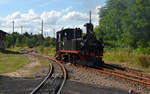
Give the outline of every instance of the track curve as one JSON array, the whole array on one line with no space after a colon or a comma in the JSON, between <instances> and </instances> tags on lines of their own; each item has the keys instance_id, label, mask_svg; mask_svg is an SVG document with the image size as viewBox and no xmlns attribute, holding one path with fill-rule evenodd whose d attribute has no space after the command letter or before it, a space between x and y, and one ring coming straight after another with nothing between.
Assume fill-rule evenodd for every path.
<instances>
[{"instance_id":1,"label":"track curve","mask_svg":"<svg viewBox=\"0 0 150 94\"><path fill-rule=\"evenodd\" d=\"M49 71L47 75L41 83L29 94L38 94L41 89L44 88L47 88L51 85L49 84L53 85L54 82L57 83L57 86L55 86L55 90L54 91L56 92L51 93L53 94L53 93L56 94L60 94L66 81L67 77L67 72L64 66L58 61L53 58L51 58L47 56L42 55L34 53L31 53L31 55L35 56L39 56L49 60L54 62L50 64ZM61 70L63 75L63 79L61 78L58 80L58 79L52 77L53 76L53 72L55 72L56 67L54 67L54 63L55 64L60 67ZM52 90L48 90L46 89L46 92L48 92L48 94L51 94L50 92L52 92ZM49 79L52 78L53 80L57 80L59 81L49 81L47 80L51 80ZM49 83L48 87L46 87L48 86L44 87L44 84L46 84ZM60 81L59 82L60 79L62 80Z\"/></svg>"},{"instance_id":2,"label":"track curve","mask_svg":"<svg viewBox=\"0 0 150 94\"><path fill-rule=\"evenodd\" d=\"M49 69L49 71L47 75L41 83L29 94L36 94L39 90L44 84L48 78L52 75L53 66L54 65L50 64Z\"/></svg>"}]
</instances>

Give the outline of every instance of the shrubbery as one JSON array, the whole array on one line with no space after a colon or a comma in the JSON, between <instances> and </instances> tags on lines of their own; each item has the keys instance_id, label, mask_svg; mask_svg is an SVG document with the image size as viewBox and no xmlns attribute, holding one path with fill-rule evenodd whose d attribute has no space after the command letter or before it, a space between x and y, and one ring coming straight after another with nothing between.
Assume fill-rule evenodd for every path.
<instances>
[{"instance_id":1,"label":"shrubbery","mask_svg":"<svg viewBox=\"0 0 150 94\"><path fill-rule=\"evenodd\" d=\"M16 46L17 47L27 47L31 48L39 46L49 47L50 46L54 46L55 44L55 38L48 37L44 38L41 34L35 35L30 34L26 33L22 34L16 33L12 33L14 34L8 34L6 37L6 47L8 48Z\"/></svg>"}]
</instances>

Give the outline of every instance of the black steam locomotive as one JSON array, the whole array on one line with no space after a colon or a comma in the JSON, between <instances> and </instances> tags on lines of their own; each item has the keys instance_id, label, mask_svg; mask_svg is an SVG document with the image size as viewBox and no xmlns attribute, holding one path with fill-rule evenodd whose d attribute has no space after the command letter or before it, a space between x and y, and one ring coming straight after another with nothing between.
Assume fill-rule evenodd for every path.
<instances>
[{"instance_id":1,"label":"black steam locomotive","mask_svg":"<svg viewBox=\"0 0 150 94\"><path fill-rule=\"evenodd\" d=\"M98 40L96 38L95 32L93 30L93 25L90 19L90 22L84 25L86 28L86 34L84 34L80 28L73 28L75 29L70 28L64 29L60 31L57 32L56 41L56 59L57 59L64 62L72 62L74 64L78 64L90 66L92 65L99 64L103 63L102 59L103 53L103 48L104 48L102 39Z\"/></svg>"}]
</instances>

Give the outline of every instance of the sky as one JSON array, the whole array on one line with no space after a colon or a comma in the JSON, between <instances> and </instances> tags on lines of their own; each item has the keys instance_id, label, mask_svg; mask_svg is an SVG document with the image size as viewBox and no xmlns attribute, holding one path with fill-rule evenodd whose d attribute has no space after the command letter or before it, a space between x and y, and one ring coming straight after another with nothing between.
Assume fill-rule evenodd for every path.
<instances>
[{"instance_id":1,"label":"sky","mask_svg":"<svg viewBox=\"0 0 150 94\"><path fill-rule=\"evenodd\" d=\"M89 21L89 12L91 9L92 13L92 23L96 26L98 25L99 17L98 13L100 8L105 5L106 0L0 0L0 29L6 31L4 32L12 33L12 25L13 27L12 21L16 22L15 23L15 32L17 32L22 33L26 32L30 33L37 34L41 32L41 22L43 18L44 26L44 31L45 36L52 36L54 31L57 31L62 29L63 28L72 28L78 27L83 29L84 28L83 25ZM21 31L21 25L23 28L22 32Z\"/></svg>"}]
</instances>

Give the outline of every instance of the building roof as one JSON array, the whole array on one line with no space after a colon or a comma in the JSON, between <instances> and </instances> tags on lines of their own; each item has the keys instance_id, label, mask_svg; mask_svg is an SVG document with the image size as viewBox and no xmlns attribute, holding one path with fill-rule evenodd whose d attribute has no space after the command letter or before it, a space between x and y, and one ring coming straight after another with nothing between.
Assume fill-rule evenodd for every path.
<instances>
[{"instance_id":1,"label":"building roof","mask_svg":"<svg viewBox=\"0 0 150 94\"><path fill-rule=\"evenodd\" d=\"M0 33L7 34L7 33L2 30L0 30Z\"/></svg>"}]
</instances>

